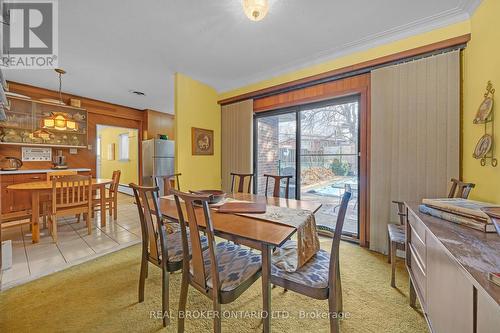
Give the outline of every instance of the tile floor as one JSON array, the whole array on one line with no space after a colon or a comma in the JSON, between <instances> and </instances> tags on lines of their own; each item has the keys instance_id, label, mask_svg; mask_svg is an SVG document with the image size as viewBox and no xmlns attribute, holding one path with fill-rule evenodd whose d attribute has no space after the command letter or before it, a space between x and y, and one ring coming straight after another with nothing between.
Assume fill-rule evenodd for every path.
<instances>
[{"instance_id":1,"label":"tile floor","mask_svg":"<svg viewBox=\"0 0 500 333\"><path fill-rule=\"evenodd\" d=\"M41 229L41 241L35 245L31 241L31 236L28 224L2 230L2 240L12 240L12 267L2 272L1 284L0 289L4 290L40 277L121 249L140 242L141 236L140 224L136 206L133 203L133 197L126 195L119 195L118 216L117 222L108 218L105 228L99 225L99 213L95 214L93 231L91 235L87 235L87 228L83 219L79 224L74 217L61 218L58 223L58 244L54 243L47 229Z\"/></svg>"}]
</instances>

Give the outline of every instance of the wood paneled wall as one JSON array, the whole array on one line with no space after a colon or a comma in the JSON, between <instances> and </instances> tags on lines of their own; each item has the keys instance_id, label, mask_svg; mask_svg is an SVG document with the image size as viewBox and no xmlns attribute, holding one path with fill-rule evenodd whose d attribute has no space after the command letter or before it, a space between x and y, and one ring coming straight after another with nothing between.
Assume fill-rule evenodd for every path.
<instances>
[{"instance_id":1,"label":"wood paneled wall","mask_svg":"<svg viewBox=\"0 0 500 333\"><path fill-rule=\"evenodd\" d=\"M175 129L174 131L175 123L175 117L174 115L147 109L148 110L144 110L144 126L146 129L144 133L144 139L151 139L158 138L158 135L163 134L167 134L170 140L175 140Z\"/></svg>"},{"instance_id":2,"label":"wood paneled wall","mask_svg":"<svg viewBox=\"0 0 500 333\"><path fill-rule=\"evenodd\" d=\"M76 155L69 154L69 148L61 148L67 159L68 166L71 168L91 168L93 177L95 176L96 162L96 124L108 125L138 129L140 143L142 140L142 134L145 128L144 121L144 111L101 101L69 94L63 93L63 101L68 102L70 98L80 99L82 108L88 110L88 139L89 149L79 149ZM59 99L58 92L50 90L13 82L9 82L10 91L29 96L34 99L49 98ZM7 156L12 156L21 158L21 147L2 145L0 148L0 160ZM46 169L52 166L50 162L25 162L22 169ZM141 155L141 145L139 145L139 162L142 166ZM139 179L143 178L139 167ZM53 148L53 155L55 150L59 148Z\"/></svg>"}]
</instances>

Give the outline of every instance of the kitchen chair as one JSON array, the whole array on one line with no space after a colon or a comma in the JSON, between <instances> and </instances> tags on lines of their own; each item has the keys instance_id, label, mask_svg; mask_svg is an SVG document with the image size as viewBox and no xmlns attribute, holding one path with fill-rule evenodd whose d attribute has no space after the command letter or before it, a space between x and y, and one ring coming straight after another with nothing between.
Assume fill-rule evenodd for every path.
<instances>
[{"instance_id":1,"label":"kitchen chair","mask_svg":"<svg viewBox=\"0 0 500 333\"><path fill-rule=\"evenodd\" d=\"M179 189L180 191L180 186L179 177L183 174L179 173L163 176L154 176L154 180L157 187L158 186L162 183L163 183L164 189L164 195L170 195L171 189L176 187L178 191ZM172 183L174 183L174 186L172 186Z\"/></svg>"},{"instance_id":2,"label":"kitchen chair","mask_svg":"<svg viewBox=\"0 0 500 333\"><path fill-rule=\"evenodd\" d=\"M400 201L393 201L398 207L399 224L388 224L388 261L391 265L391 286L396 288L395 281L396 259L397 250L405 251L405 234L406 212L404 203ZM475 187L475 183L465 183L452 177L450 190L447 198L458 198L467 199L471 191Z\"/></svg>"},{"instance_id":3,"label":"kitchen chair","mask_svg":"<svg viewBox=\"0 0 500 333\"><path fill-rule=\"evenodd\" d=\"M50 194L42 194L40 198L40 211L42 215L43 223L44 230L47 226L47 221L49 217L49 208L51 203L51 199ZM59 178L65 176L78 175L78 172L73 170L60 170L56 171L51 171L46 173L46 177L47 181L51 181L55 178Z\"/></svg>"},{"instance_id":4,"label":"kitchen chair","mask_svg":"<svg viewBox=\"0 0 500 333\"><path fill-rule=\"evenodd\" d=\"M184 247L181 233L178 231L167 235L167 229L160 214L158 199L159 195L159 187L145 187L130 183L129 185L133 190L134 196L137 204L141 227L142 239L142 251L138 293L139 302L144 302L144 296L145 280L148 275L148 261L162 269L162 300L163 326L169 325L169 273L182 269L183 253ZM207 239L201 236L198 244L202 250L207 247ZM188 260L189 262L189 250L186 250Z\"/></svg>"},{"instance_id":5,"label":"kitchen chair","mask_svg":"<svg viewBox=\"0 0 500 333\"><path fill-rule=\"evenodd\" d=\"M238 177L238 185L237 192L239 193L243 193L245 192L244 187L244 183L246 178L248 178L248 186L246 192L247 193L251 193L252 179L253 181L254 174L236 173L231 172L230 174L232 178L231 183L231 190L232 194L234 192L235 178Z\"/></svg>"},{"instance_id":6,"label":"kitchen chair","mask_svg":"<svg viewBox=\"0 0 500 333\"><path fill-rule=\"evenodd\" d=\"M272 264L271 279L271 283L284 288L315 299L323 300L327 299L329 303L330 325L330 332L339 332L339 327L338 318L339 312L342 312L342 294L339 259L339 245L349 200L352 192L346 191L343 195L338 215L330 253L324 250L321 250L303 266L294 272L287 272Z\"/></svg>"},{"instance_id":7,"label":"kitchen chair","mask_svg":"<svg viewBox=\"0 0 500 333\"><path fill-rule=\"evenodd\" d=\"M56 177L52 178L52 198L51 196L52 205L49 220L49 230L54 240L57 244L57 218L63 216L75 216L83 213L87 226L89 236L92 231L92 224L90 219L92 207L92 180L91 176L75 175Z\"/></svg>"},{"instance_id":8,"label":"kitchen chair","mask_svg":"<svg viewBox=\"0 0 500 333\"><path fill-rule=\"evenodd\" d=\"M112 176L112 182L107 190L107 194L104 200L105 201L105 205L109 210L109 216L113 216L113 220L117 220L117 209L118 191L119 183L121 175L121 170L114 170ZM97 207L99 209L101 204L100 199L100 192L99 195L94 196L93 201L93 209L92 213L93 215Z\"/></svg>"},{"instance_id":9,"label":"kitchen chair","mask_svg":"<svg viewBox=\"0 0 500 333\"><path fill-rule=\"evenodd\" d=\"M216 244L213 225L208 204L210 196L184 193L179 191L173 190L180 223L183 242L183 251L184 255L183 270L179 308L180 314L185 312L189 284L197 290L212 300L214 313L214 332L221 332L221 305L233 302L261 276L261 255L239 245L228 242L223 242ZM201 217L204 221L206 226L205 231L208 238L208 249L204 252L201 245L201 238L199 224ZM184 316L179 315L178 332L184 332ZM194 206L202 204L203 214L196 214ZM192 245L192 258L190 262L188 254L189 239ZM181 199L183 200L188 221L185 220Z\"/></svg>"},{"instance_id":10,"label":"kitchen chair","mask_svg":"<svg viewBox=\"0 0 500 333\"><path fill-rule=\"evenodd\" d=\"M289 194L290 180L294 177L290 175L276 175L264 174L264 177L266 177L265 194L266 197L268 195L268 191L269 179L272 178L274 179L273 196L274 197L281 197L281 182L284 178L286 181L285 190L285 194L284 198L288 199L289 198Z\"/></svg>"}]
</instances>

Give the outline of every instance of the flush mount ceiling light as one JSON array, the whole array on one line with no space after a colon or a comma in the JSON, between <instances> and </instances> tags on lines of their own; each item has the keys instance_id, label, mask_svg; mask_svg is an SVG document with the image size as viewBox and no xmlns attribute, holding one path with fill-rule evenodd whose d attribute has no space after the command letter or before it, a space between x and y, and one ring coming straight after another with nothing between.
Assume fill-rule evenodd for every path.
<instances>
[{"instance_id":1,"label":"flush mount ceiling light","mask_svg":"<svg viewBox=\"0 0 500 333\"><path fill-rule=\"evenodd\" d=\"M243 0L242 3L244 11L246 15L250 20L255 21L259 21L263 19L267 14L269 10L269 1L267 0Z\"/></svg>"}]
</instances>

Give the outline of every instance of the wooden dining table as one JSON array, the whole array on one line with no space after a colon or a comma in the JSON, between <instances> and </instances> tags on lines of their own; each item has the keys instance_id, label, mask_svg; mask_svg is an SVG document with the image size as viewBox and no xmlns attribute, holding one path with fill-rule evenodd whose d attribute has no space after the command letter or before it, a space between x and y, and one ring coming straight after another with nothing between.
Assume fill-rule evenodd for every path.
<instances>
[{"instance_id":1,"label":"wooden dining table","mask_svg":"<svg viewBox=\"0 0 500 333\"><path fill-rule=\"evenodd\" d=\"M37 181L35 182L20 183L7 186L7 189L19 191L30 191L32 201L31 213L32 241L34 243L38 243L40 239L40 228L39 224L40 208L40 193L50 193L52 190L52 181ZM105 191L106 185L112 184L112 179L94 178L92 180L92 190L99 190L100 194L100 218L101 226L106 226L106 216Z\"/></svg>"},{"instance_id":2,"label":"wooden dining table","mask_svg":"<svg viewBox=\"0 0 500 333\"><path fill-rule=\"evenodd\" d=\"M263 305L263 332L271 332L271 285L270 281L271 269L271 261L272 249L283 245L297 231L296 227L241 215L218 213L214 208L211 212L213 227L216 235L220 237L261 251L262 257L262 283ZM263 196L244 193L234 193L227 196L235 199L255 202L260 201L265 201L267 205L307 210L315 213L321 208L321 204L314 202ZM165 197L160 199L160 210L163 217L171 221L178 222L178 217L176 205L174 200ZM202 209L198 208L196 211L198 224L202 229L206 227Z\"/></svg>"}]
</instances>

